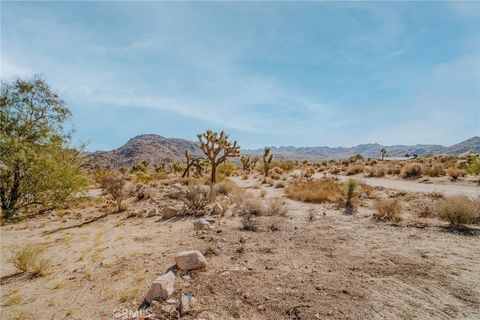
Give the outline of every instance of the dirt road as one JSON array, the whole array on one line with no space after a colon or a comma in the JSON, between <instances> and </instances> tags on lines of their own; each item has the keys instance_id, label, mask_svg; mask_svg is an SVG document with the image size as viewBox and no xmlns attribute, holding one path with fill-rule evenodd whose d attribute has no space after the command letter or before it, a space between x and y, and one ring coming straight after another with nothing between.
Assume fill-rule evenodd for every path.
<instances>
[{"instance_id":1,"label":"dirt road","mask_svg":"<svg viewBox=\"0 0 480 320\"><path fill-rule=\"evenodd\" d=\"M409 192L419 192L424 193L439 192L447 196L458 195L466 195L472 197L476 197L480 196L480 187L476 186L472 186L448 184L438 184L436 183L426 184L413 181L400 180L396 180L385 178L366 178L362 176L337 176L335 177L343 181L350 178L354 178L369 185ZM319 179L323 174L317 174Z\"/></svg>"}]
</instances>

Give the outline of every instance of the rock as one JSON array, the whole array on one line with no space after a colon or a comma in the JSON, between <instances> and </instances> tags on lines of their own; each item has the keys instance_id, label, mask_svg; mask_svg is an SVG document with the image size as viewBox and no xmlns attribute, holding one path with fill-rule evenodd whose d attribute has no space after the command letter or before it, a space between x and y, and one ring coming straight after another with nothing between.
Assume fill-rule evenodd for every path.
<instances>
[{"instance_id":1,"label":"rock","mask_svg":"<svg viewBox=\"0 0 480 320\"><path fill-rule=\"evenodd\" d=\"M179 191L174 191L166 194L165 196L171 199L180 199L184 197L185 197L186 193L184 190L177 190Z\"/></svg>"},{"instance_id":2,"label":"rock","mask_svg":"<svg viewBox=\"0 0 480 320\"><path fill-rule=\"evenodd\" d=\"M169 272L157 278L152 284L146 296L145 300L150 303L154 300L165 300L170 297L174 290L175 276L173 272L169 270Z\"/></svg>"},{"instance_id":3,"label":"rock","mask_svg":"<svg viewBox=\"0 0 480 320\"><path fill-rule=\"evenodd\" d=\"M175 256L174 260L177 267L185 271L201 269L205 268L207 266L207 262L205 258L200 251L196 250L191 251L185 251L181 252Z\"/></svg>"},{"instance_id":4,"label":"rock","mask_svg":"<svg viewBox=\"0 0 480 320\"><path fill-rule=\"evenodd\" d=\"M206 211L204 210L196 210L192 212L193 214L193 216L204 216L206 215Z\"/></svg>"},{"instance_id":5,"label":"rock","mask_svg":"<svg viewBox=\"0 0 480 320\"><path fill-rule=\"evenodd\" d=\"M185 295L187 294L182 294L180 298L180 303L178 307L178 311L179 311L181 316L182 316L186 314L193 309L194 309L197 301L195 297L194 298L192 294Z\"/></svg>"},{"instance_id":6,"label":"rock","mask_svg":"<svg viewBox=\"0 0 480 320\"><path fill-rule=\"evenodd\" d=\"M207 220L203 219L198 219L193 222L194 228L195 231L207 229L210 229L210 224Z\"/></svg>"},{"instance_id":7,"label":"rock","mask_svg":"<svg viewBox=\"0 0 480 320\"><path fill-rule=\"evenodd\" d=\"M163 219L169 219L178 215L179 210L171 206L167 206L162 208L161 207L160 214L161 214Z\"/></svg>"},{"instance_id":8,"label":"rock","mask_svg":"<svg viewBox=\"0 0 480 320\"><path fill-rule=\"evenodd\" d=\"M222 215L223 213L223 209L221 205L217 203L216 202L212 209L212 214L217 215Z\"/></svg>"},{"instance_id":9,"label":"rock","mask_svg":"<svg viewBox=\"0 0 480 320\"><path fill-rule=\"evenodd\" d=\"M153 208L149 210L148 211L146 216L149 217L157 216L159 215L159 211L158 208Z\"/></svg>"}]
</instances>

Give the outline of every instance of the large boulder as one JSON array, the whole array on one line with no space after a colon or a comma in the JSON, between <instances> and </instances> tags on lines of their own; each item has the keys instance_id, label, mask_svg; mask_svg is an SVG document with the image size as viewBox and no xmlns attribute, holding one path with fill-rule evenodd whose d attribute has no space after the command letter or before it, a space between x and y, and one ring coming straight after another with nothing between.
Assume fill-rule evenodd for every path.
<instances>
[{"instance_id":1,"label":"large boulder","mask_svg":"<svg viewBox=\"0 0 480 320\"><path fill-rule=\"evenodd\" d=\"M160 209L160 213L163 219L169 219L178 215L179 213L179 209L176 208L171 206L167 206Z\"/></svg>"},{"instance_id":2,"label":"large boulder","mask_svg":"<svg viewBox=\"0 0 480 320\"><path fill-rule=\"evenodd\" d=\"M186 251L178 253L174 258L176 266L180 269L186 271L193 270L202 269L207 267L207 262L205 258L200 251L196 250L191 251Z\"/></svg>"},{"instance_id":3,"label":"large boulder","mask_svg":"<svg viewBox=\"0 0 480 320\"><path fill-rule=\"evenodd\" d=\"M166 300L172 295L174 290L175 276L173 272L169 270L169 272L155 279L150 288L146 296L145 300L150 303L154 300Z\"/></svg>"}]
</instances>

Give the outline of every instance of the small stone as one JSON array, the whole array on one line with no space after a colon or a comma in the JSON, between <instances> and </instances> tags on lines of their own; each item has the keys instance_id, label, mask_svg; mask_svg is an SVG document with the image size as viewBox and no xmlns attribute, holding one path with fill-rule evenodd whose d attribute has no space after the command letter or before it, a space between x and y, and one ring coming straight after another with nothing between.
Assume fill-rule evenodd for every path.
<instances>
[{"instance_id":1,"label":"small stone","mask_svg":"<svg viewBox=\"0 0 480 320\"><path fill-rule=\"evenodd\" d=\"M146 296L146 301L150 303L151 301L160 299L163 300L167 299L170 297L174 290L175 275L171 270L169 272L157 278L152 284Z\"/></svg>"},{"instance_id":2,"label":"small stone","mask_svg":"<svg viewBox=\"0 0 480 320\"><path fill-rule=\"evenodd\" d=\"M179 210L171 206L167 206L162 208L161 207L160 214L161 214L163 219L169 219L178 215Z\"/></svg>"},{"instance_id":3,"label":"small stone","mask_svg":"<svg viewBox=\"0 0 480 320\"><path fill-rule=\"evenodd\" d=\"M195 232L196 231L201 230L210 229L210 224L207 220L203 219L198 219L193 222Z\"/></svg>"},{"instance_id":4,"label":"small stone","mask_svg":"<svg viewBox=\"0 0 480 320\"><path fill-rule=\"evenodd\" d=\"M196 250L191 251L187 251L181 252L175 256L174 260L178 268L185 271L201 269L205 268L207 266L207 262L205 258L200 251Z\"/></svg>"}]
</instances>

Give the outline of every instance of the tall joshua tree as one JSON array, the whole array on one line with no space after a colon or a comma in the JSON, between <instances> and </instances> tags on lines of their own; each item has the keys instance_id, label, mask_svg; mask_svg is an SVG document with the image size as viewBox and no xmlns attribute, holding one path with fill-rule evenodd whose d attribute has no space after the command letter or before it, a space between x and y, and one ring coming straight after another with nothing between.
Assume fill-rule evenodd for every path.
<instances>
[{"instance_id":1,"label":"tall joshua tree","mask_svg":"<svg viewBox=\"0 0 480 320\"><path fill-rule=\"evenodd\" d=\"M227 158L239 156L239 152L240 147L237 145L237 141L228 141L228 135L223 130L219 133L208 130L204 133L197 135L199 140L199 148L203 151L207 158L210 163L211 169L211 182L212 184L216 182L216 170L219 165L227 160Z\"/></svg>"},{"instance_id":2,"label":"tall joshua tree","mask_svg":"<svg viewBox=\"0 0 480 320\"><path fill-rule=\"evenodd\" d=\"M272 161L273 157L273 154L271 154L271 148L267 147L264 148L263 159L262 157L263 163L264 173L265 177L268 177L269 175L270 165Z\"/></svg>"},{"instance_id":3,"label":"tall joshua tree","mask_svg":"<svg viewBox=\"0 0 480 320\"><path fill-rule=\"evenodd\" d=\"M383 161L385 156L387 155L387 150L384 148L382 148L381 151L382 157L382 161Z\"/></svg>"}]
</instances>

